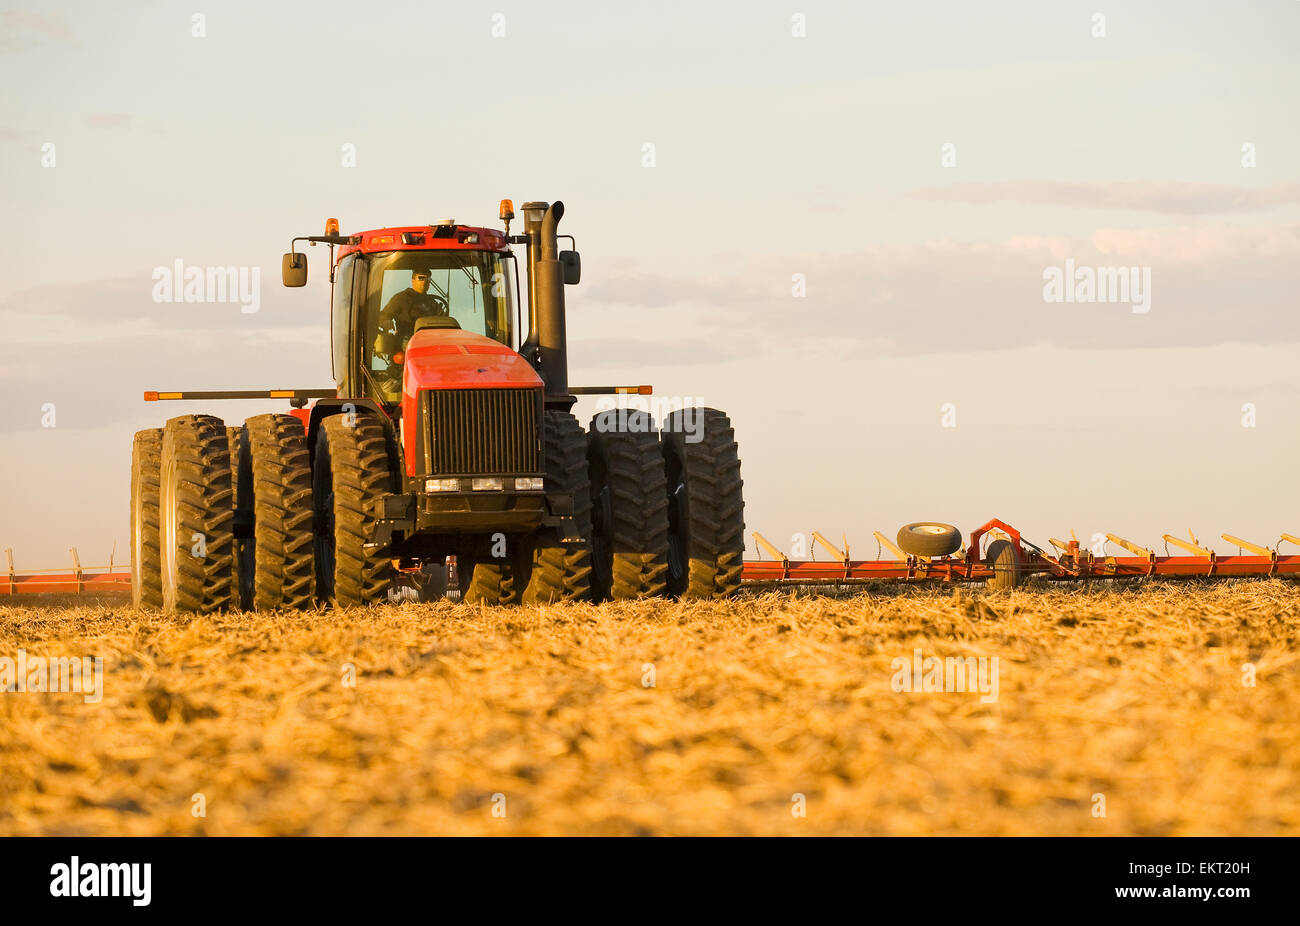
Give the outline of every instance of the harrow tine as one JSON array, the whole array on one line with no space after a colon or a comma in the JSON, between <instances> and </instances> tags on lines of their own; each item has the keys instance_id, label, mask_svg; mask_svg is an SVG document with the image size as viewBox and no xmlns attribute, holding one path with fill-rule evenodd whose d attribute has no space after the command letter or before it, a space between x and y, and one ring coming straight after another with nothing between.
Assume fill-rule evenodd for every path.
<instances>
[{"instance_id":1,"label":"harrow tine","mask_svg":"<svg viewBox=\"0 0 1300 926\"><path fill-rule=\"evenodd\" d=\"M811 535L816 543L819 543L833 554L842 563L844 570L843 578L846 580L849 578L851 569L850 564L847 541L845 537L845 548L843 552L839 550L817 531L812 531Z\"/></svg>"},{"instance_id":2,"label":"harrow tine","mask_svg":"<svg viewBox=\"0 0 1300 926\"><path fill-rule=\"evenodd\" d=\"M901 561L906 561L908 557L903 551L877 530L873 535L880 545L887 548Z\"/></svg>"},{"instance_id":3,"label":"harrow tine","mask_svg":"<svg viewBox=\"0 0 1300 926\"><path fill-rule=\"evenodd\" d=\"M1148 557L1155 556L1154 551L1140 546L1108 532L1105 537L1110 541L1138 556Z\"/></svg>"},{"instance_id":4,"label":"harrow tine","mask_svg":"<svg viewBox=\"0 0 1300 926\"><path fill-rule=\"evenodd\" d=\"M1237 545L1241 548L1249 550L1256 555L1267 556L1271 555L1274 551L1268 548L1251 543L1229 534L1225 533L1220 535L1224 540Z\"/></svg>"},{"instance_id":5,"label":"harrow tine","mask_svg":"<svg viewBox=\"0 0 1300 926\"><path fill-rule=\"evenodd\" d=\"M1167 543L1171 543L1198 556L1202 556L1208 559L1213 559L1213 552L1197 545L1193 536L1193 542L1184 541L1169 534L1165 534L1162 539ZM1189 535L1192 533L1189 528Z\"/></svg>"},{"instance_id":6,"label":"harrow tine","mask_svg":"<svg viewBox=\"0 0 1300 926\"><path fill-rule=\"evenodd\" d=\"M832 544L822 535L816 531L812 531L811 536L816 543L819 543L827 550L838 560L843 561L847 561L847 552L842 552Z\"/></svg>"},{"instance_id":7,"label":"harrow tine","mask_svg":"<svg viewBox=\"0 0 1300 926\"><path fill-rule=\"evenodd\" d=\"M773 545L762 535L756 531L751 533L757 544L764 550L775 560L779 560L787 564L789 561L787 556Z\"/></svg>"}]
</instances>

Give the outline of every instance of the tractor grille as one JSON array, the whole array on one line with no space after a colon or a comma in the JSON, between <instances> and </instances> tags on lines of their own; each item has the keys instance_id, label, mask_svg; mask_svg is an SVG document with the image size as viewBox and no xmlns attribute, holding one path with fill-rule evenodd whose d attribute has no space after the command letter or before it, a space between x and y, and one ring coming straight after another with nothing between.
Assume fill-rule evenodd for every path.
<instances>
[{"instance_id":1,"label":"tractor grille","mask_svg":"<svg viewBox=\"0 0 1300 926\"><path fill-rule=\"evenodd\" d=\"M417 457L420 475L531 474L541 472L541 449L538 430L541 413L542 397L540 389L513 388L503 389L424 390L420 394L420 421Z\"/></svg>"}]
</instances>

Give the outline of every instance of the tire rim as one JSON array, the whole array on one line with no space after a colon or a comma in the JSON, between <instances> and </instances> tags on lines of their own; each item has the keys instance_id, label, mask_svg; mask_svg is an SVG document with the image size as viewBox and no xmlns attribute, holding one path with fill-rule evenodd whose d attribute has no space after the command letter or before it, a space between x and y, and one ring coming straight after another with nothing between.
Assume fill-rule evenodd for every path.
<instances>
[{"instance_id":1,"label":"tire rim","mask_svg":"<svg viewBox=\"0 0 1300 926\"><path fill-rule=\"evenodd\" d=\"M920 533L932 535L938 535L947 533L947 528L934 525L922 525L911 529L915 533Z\"/></svg>"}]
</instances>

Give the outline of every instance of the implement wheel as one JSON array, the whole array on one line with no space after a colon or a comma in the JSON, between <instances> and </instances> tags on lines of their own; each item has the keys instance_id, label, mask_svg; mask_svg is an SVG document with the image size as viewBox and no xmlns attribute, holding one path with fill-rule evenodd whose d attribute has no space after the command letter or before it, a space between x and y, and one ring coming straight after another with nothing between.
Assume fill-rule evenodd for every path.
<instances>
[{"instance_id":1,"label":"implement wheel","mask_svg":"<svg viewBox=\"0 0 1300 926\"><path fill-rule=\"evenodd\" d=\"M320 424L314 462L313 487L316 580L318 598L337 607L360 606L385 602L393 570L389 552L365 548L372 539L376 520L374 506L378 498L395 490L386 432L380 422L367 414L339 414L325 418Z\"/></svg>"},{"instance_id":2,"label":"implement wheel","mask_svg":"<svg viewBox=\"0 0 1300 926\"><path fill-rule=\"evenodd\" d=\"M141 430L134 435L131 470L131 567L132 603L135 608L159 608L163 606L159 533L159 485L163 428Z\"/></svg>"},{"instance_id":3,"label":"implement wheel","mask_svg":"<svg viewBox=\"0 0 1300 926\"><path fill-rule=\"evenodd\" d=\"M1006 540L998 539L989 544L986 551L985 560L994 570L994 576L987 581L987 589L995 591L1012 590L1020 584L1018 565L1013 544Z\"/></svg>"},{"instance_id":4,"label":"implement wheel","mask_svg":"<svg viewBox=\"0 0 1300 926\"><path fill-rule=\"evenodd\" d=\"M233 521L234 510L230 460L225 426L219 418L203 415L188 415L170 419L164 429L161 454L159 523L163 606L167 611L207 613L228 609L232 604Z\"/></svg>"},{"instance_id":5,"label":"implement wheel","mask_svg":"<svg viewBox=\"0 0 1300 926\"><path fill-rule=\"evenodd\" d=\"M595 600L623 600L665 595L667 588L668 525L666 480L659 438L653 417L638 410L614 409L593 416L587 438L587 462L591 485L593 535L592 584Z\"/></svg>"},{"instance_id":6,"label":"implement wheel","mask_svg":"<svg viewBox=\"0 0 1300 926\"><path fill-rule=\"evenodd\" d=\"M729 418L723 412L709 408L687 408L670 414L664 421L662 439L669 521L668 592L676 597L712 599L729 597L740 588L743 569L744 541L743 495L738 450Z\"/></svg>"},{"instance_id":7,"label":"implement wheel","mask_svg":"<svg viewBox=\"0 0 1300 926\"><path fill-rule=\"evenodd\" d=\"M961 547L962 537L960 530L954 526L939 522L914 522L901 527L896 537L898 546L908 554L930 557L949 556Z\"/></svg>"}]
</instances>

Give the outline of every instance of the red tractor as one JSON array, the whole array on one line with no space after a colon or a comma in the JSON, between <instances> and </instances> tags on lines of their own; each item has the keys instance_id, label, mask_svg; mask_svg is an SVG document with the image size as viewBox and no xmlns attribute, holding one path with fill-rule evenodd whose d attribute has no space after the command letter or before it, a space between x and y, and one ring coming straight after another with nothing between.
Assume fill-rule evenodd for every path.
<instances>
[{"instance_id":1,"label":"red tractor","mask_svg":"<svg viewBox=\"0 0 1300 926\"><path fill-rule=\"evenodd\" d=\"M682 407L657 424L646 412L622 407L597 413L586 432L570 411L579 394L650 393L650 387L569 387L563 287L580 282L578 252L557 249L563 203L526 202L523 235L510 235L513 205L501 202L505 231L443 222L342 235L331 218L324 235L295 238L281 265L286 287L307 283L307 256L293 249L303 240L330 248L333 389L146 393L145 399L287 398L291 412L256 416L234 428L209 415L186 415L135 435L131 489L134 604L188 612L365 605L402 594L437 597L450 577L466 601L525 604L656 596L723 597L739 589L743 567L743 506L739 459L730 420L715 409ZM526 247L527 330L521 325L514 244Z\"/></svg>"}]
</instances>

